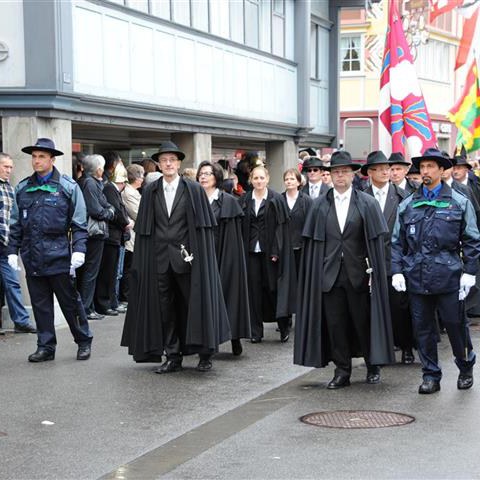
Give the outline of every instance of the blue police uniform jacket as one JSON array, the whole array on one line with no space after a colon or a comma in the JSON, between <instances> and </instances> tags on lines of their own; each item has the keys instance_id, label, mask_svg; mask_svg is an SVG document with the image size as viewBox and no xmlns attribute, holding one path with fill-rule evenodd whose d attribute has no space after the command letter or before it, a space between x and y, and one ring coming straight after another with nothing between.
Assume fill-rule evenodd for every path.
<instances>
[{"instance_id":1,"label":"blue police uniform jacket","mask_svg":"<svg viewBox=\"0 0 480 480\"><path fill-rule=\"evenodd\" d=\"M82 193L76 182L68 176L62 174L54 167L52 174L45 183L40 183L36 174L21 181L15 189L15 201L12 209L8 250L8 254L17 254L19 249L27 275L36 276L46 276L69 272L72 251L86 253L86 242L88 238L86 208Z\"/></svg>"},{"instance_id":2,"label":"blue police uniform jacket","mask_svg":"<svg viewBox=\"0 0 480 480\"><path fill-rule=\"evenodd\" d=\"M402 273L406 277L407 291L418 294L439 294L452 292L459 289L460 278L463 272L473 275L477 273L480 250L480 235L473 206L467 197L443 183L436 198L432 200L425 198L421 187L401 202L398 208L396 222L392 237L392 274Z\"/></svg>"}]
</instances>

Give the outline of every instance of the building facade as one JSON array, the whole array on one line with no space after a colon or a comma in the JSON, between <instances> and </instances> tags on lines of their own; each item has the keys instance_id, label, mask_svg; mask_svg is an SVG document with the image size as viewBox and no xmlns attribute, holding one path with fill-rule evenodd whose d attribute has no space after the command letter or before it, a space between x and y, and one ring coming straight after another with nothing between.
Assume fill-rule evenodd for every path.
<instances>
[{"instance_id":1,"label":"building facade","mask_svg":"<svg viewBox=\"0 0 480 480\"><path fill-rule=\"evenodd\" d=\"M365 160L368 153L378 149L378 111L380 86L380 72L383 56L386 30L388 21L387 0L382 0L377 3L369 3L366 8L343 10L341 16L341 31L339 51L340 87L340 113L339 142L358 160ZM429 22L429 0L416 1L414 6L424 8L421 22L425 22L416 33L417 37L411 47L415 60L415 66L440 149L445 150L452 154L455 147L456 130L446 117L447 112L455 103L461 91L460 83L465 77L464 67L454 72L455 59L461 35L462 22L455 10L440 16L432 23ZM401 10L404 15L404 30L414 13L409 8L413 2L401 1ZM412 40L407 30L407 41Z\"/></svg>"},{"instance_id":2,"label":"building facade","mask_svg":"<svg viewBox=\"0 0 480 480\"><path fill-rule=\"evenodd\" d=\"M0 112L2 119L1 148L19 160L25 157L19 149L43 136L52 137L66 156L57 160L60 170L71 172L71 151L98 152L113 148L120 151L127 162L149 156L166 138L175 141L187 154L188 163L194 166L203 160L230 156L238 149L264 151L272 171L273 183L279 185L284 168L296 164L298 145L335 146L338 128L338 63L339 15L342 7L360 7L364 0L70 0L7 0L0 3ZM14 181L31 171L26 162L17 162Z\"/></svg>"}]
</instances>

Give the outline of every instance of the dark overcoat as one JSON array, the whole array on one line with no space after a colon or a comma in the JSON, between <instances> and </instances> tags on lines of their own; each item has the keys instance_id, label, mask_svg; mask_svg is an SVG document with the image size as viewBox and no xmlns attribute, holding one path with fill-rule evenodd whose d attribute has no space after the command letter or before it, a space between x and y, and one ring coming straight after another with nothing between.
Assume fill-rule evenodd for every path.
<instances>
[{"instance_id":1,"label":"dark overcoat","mask_svg":"<svg viewBox=\"0 0 480 480\"><path fill-rule=\"evenodd\" d=\"M245 255L241 232L243 212L239 203L233 196L221 191L218 201L219 211L217 216L216 249L219 270L232 338L235 339L251 337L250 324L250 315Z\"/></svg>"},{"instance_id":2,"label":"dark overcoat","mask_svg":"<svg viewBox=\"0 0 480 480\"><path fill-rule=\"evenodd\" d=\"M191 354L208 350L212 353L218 351L218 345L231 338L215 252L213 229L216 225L216 221L203 188L195 182L182 178L188 196L187 213L190 252L194 255L191 271L191 291L188 308L181 309L186 313L185 354ZM133 355L135 361L157 360L164 352L164 341L162 331L162 317L158 295L154 239L154 200L159 184L158 180L144 188L135 227L136 238L131 270L131 293L122 336L121 345L128 347L129 354Z\"/></svg>"},{"instance_id":3,"label":"dark overcoat","mask_svg":"<svg viewBox=\"0 0 480 480\"><path fill-rule=\"evenodd\" d=\"M305 241L299 276L298 300L295 330L294 363L305 366L325 367L331 359L326 324L323 318L322 282L326 233L326 223L329 210L333 203L333 192L331 189L327 194L315 200L307 216L303 233ZM376 200L364 192L353 190L351 201L355 202L363 221L365 238L370 262L373 269L372 277L370 337L370 355L369 362L373 365L383 365L395 362L392 330L389 306L385 253L385 242L389 234L384 217ZM356 351L353 356L359 356Z\"/></svg>"},{"instance_id":4,"label":"dark overcoat","mask_svg":"<svg viewBox=\"0 0 480 480\"><path fill-rule=\"evenodd\" d=\"M267 244L265 248L265 263L269 285L269 289L277 294L276 319L286 317L295 312L295 272L293 252L290 246L288 227L288 211L280 194L268 188L268 195L265 202L264 213ZM250 229L251 219L254 214L254 200L251 191L241 198L241 204L244 215L242 225L242 232L245 251L247 255L249 250ZM273 256L277 256L279 261L273 262L269 259ZM276 320L264 318L264 322Z\"/></svg>"}]
</instances>

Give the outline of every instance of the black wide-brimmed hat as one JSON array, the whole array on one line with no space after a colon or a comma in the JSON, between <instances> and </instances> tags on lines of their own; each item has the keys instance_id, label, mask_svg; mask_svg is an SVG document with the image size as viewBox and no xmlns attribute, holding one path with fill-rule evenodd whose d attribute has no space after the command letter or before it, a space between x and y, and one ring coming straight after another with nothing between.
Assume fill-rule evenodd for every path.
<instances>
[{"instance_id":1,"label":"black wide-brimmed hat","mask_svg":"<svg viewBox=\"0 0 480 480\"><path fill-rule=\"evenodd\" d=\"M151 156L151 159L157 162L160 155L164 153L172 153L176 154L179 160L184 160L185 156L184 152L179 149L179 148L174 142L170 141L166 141L161 144L158 152Z\"/></svg>"},{"instance_id":2,"label":"black wide-brimmed hat","mask_svg":"<svg viewBox=\"0 0 480 480\"><path fill-rule=\"evenodd\" d=\"M304 160L302 167L302 170L305 170L309 168L316 167L320 168L320 169L324 170L325 168L324 164L320 158L315 156L311 156Z\"/></svg>"},{"instance_id":3,"label":"black wide-brimmed hat","mask_svg":"<svg viewBox=\"0 0 480 480\"><path fill-rule=\"evenodd\" d=\"M408 170L407 175L414 174L420 174L420 172L416 165L411 164L409 171Z\"/></svg>"},{"instance_id":4,"label":"black wide-brimmed hat","mask_svg":"<svg viewBox=\"0 0 480 480\"><path fill-rule=\"evenodd\" d=\"M351 167L355 171L360 169L362 165L353 163L350 153L346 151L337 151L332 154L330 161L330 166L324 166L324 169L330 171L334 168L346 166Z\"/></svg>"},{"instance_id":5,"label":"black wide-brimmed hat","mask_svg":"<svg viewBox=\"0 0 480 480\"><path fill-rule=\"evenodd\" d=\"M383 152L381 151L372 151L367 157L366 165L365 163L361 168L361 171L362 175L367 175L367 173L368 169L372 166L381 164L385 164L389 165L390 164L387 158Z\"/></svg>"},{"instance_id":6,"label":"black wide-brimmed hat","mask_svg":"<svg viewBox=\"0 0 480 480\"><path fill-rule=\"evenodd\" d=\"M388 161L391 165L396 164L404 165L406 166L410 166L411 164L410 162L406 161L404 155L400 152L393 152L390 156L388 160Z\"/></svg>"},{"instance_id":7,"label":"black wide-brimmed hat","mask_svg":"<svg viewBox=\"0 0 480 480\"><path fill-rule=\"evenodd\" d=\"M459 153L457 148L455 151L452 160L453 165L456 166L456 165L465 166L470 170L473 168L471 164L467 161L467 154L464 146L463 144Z\"/></svg>"},{"instance_id":8,"label":"black wide-brimmed hat","mask_svg":"<svg viewBox=\"0 0 480 480\"><path fill-rule=\"evenodd\" d=\"M421 161L430 160L437 161L438 165L446 169L452 168L453 164L451 159L443 155L438 149L434 148L427 148L421 156L412 158L412 162L419 170Z\"/></svg>"},{"instance_id":9,"label":"black wide-brimmed hat","mask_svg":"<svg viewBox=\"0 0 480 480\"><path fill-rule=\"evenodd\" d=\"M51 139L47 138L38 138L35 145L25 147L21 149L23 153L31 154L34 150L41 151L45 151L55 156L60 156L64 155L64 153L56 149L54 143Z\"/></svg>"}]
</instances>

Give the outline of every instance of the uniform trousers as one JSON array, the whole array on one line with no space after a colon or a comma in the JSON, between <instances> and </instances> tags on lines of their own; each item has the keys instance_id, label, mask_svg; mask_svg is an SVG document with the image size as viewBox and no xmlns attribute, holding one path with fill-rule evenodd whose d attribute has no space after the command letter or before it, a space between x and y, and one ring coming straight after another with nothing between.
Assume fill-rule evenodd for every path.
<instances>
[{"instance_id":1,"label":"uniform trousers","mask_svg":"<svg viewBox=\"0 0 480 480\"><path fill-rule=\"evenodd\" d=\"M39 348L54 351L57 343L56 339L54 321L54 299L53 295L55 295L75 341L79 346L91 344L93 336L89 328L88 322L81 298L74 285L72 277L67 273L47 276L26 276L27 284L30 296L35 320L37 328L37 344Z\"/></svg>"},{"instance_id":2,"label":"uniform trousers","mask_svg":"<svg viewBox=\"0 0 480 480\"><path fill-rule=\"evenodd\" d=\"M369 366L370 342L370 300L368 291L355 291L348 277L346 269L342 263L338 276L331 290L323 293L324 316L326 323L331 357L336 367L335 375L345 376L349 377L352 369L351 359L359 354L364 357L367 366Z\"/></svg>"},{"instance_id":3,"label":"uniform trousers","mask_svg":"<svg viewBox=\"0 0 480 480\"><path fill-rule=\"evenodd\" d=\"M449 339L456 364L462 374L469 371L475 363L475 353L473 352L471 339L462 302L458 301L458 290L447 294L425 295L409 293L414 333L420 360L421 360L424 379L441 380L442 372L438 360L437 342L438 336L435 314L436 308L441 317Z\"/></svg>"},{"instance_id":4,"label":"uniform trousers","mask_svg":"<svg viewBox=\"0 0 480 480\"><path fill-rule=\"evenodd\" d=\"M247 272L250 309L251 330L252 338L263 338L264 334L263 322L273 322L276 318L276 310L277 292L271 289L268 279L268 275L265 256L265 253L256 253L250 252L248 256ZM288 317L276 319L279 328L282 332L288 330Z\"/></svg>"}]
</instances>

